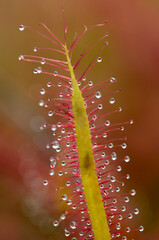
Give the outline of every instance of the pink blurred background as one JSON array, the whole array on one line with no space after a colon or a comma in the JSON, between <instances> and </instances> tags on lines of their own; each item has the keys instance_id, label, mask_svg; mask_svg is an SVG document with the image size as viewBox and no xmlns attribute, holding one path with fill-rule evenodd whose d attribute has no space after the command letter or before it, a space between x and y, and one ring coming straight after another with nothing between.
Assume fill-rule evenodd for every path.
<instances>
[{"instance_id":1,"label":"pink blurred background","mask_svg":"<svg viewBox=\"0 0 159 240\"><path fill-rule=\"evenodd\" d=\"M57 34L63 40L63 29L61 13L61 8L63 1L59 0L32 1L28 0L0 0L0 6L0 80L1 84L0 91L0 111L1 115L0 124L0 213L0 240L37 240L65 239L61 228L56 229L52 228L52 217L58 215L60 207L57 203L55 194L50 188L57 183L52 183L51 187L46 189L42 184L43 179L48 178L49 163L45 145L49 140L49 136L39 131L40 125L47 120L46 113L39 108L38 103L40 96L39 91L44 84L43 79L38 80L32 73L34 65L18 62L18 55L32 53L33 47L39 46L45 42L39 36L29 31L20 32L17 27L21 24L37 27L38 23L43 22ZM158 159L159 153L159 46L159 2L155 0L150 1L144 0L101 0L95 1L85 0L81 1L73 0L66 0L64 5L67 25L70 33L84 24L88 26L108 20L108 24L103 30L109 32L109 45L106 51L102 54L103 60L100 70L100 74L92 75L92 78L96 77L99 81L106 77L115 76L118 80L118 86L122 87L123 91L118 98L118 103L123 107L122 120L134 119L135 125L127 128L128 150L132 160L127 170L131 176L131 183L137 192L135 203L141 213L137 220L144 226L145 232L133 236L135 240L159 240L159 163ZM90 41L96 37L97 32L93 30Z\"/></svg>"}]
</instances>

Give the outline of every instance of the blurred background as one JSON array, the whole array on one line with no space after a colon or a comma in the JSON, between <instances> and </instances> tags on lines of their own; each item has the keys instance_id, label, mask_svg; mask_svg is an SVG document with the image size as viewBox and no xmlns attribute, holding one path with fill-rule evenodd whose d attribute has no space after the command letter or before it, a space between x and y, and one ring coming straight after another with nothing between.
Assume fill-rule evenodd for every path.
<instances>
[{"instance_id":1,"label":"blurred background","mask_svg":"<svg viewBox=\"0 0 159 240\"><path fill-rule=\"evenodd\" d=\"M0 113L0 240L38 240L65 239L61 228L54 229L52 225L52 220L58 213L60 208L53 188L56 182L52 182L50 188L44 188L42 181L49 178L49 162L45 146L49 139L49 134L40 132L39 128L43 122L47 122L47 113L38 106L40 98L39 90L47 83L45 77L35 77L32 72L34 64L23 63L18 61L19 54L31 54L35 46L47 46L47 41L30 31L19 32L18 28L20 24L28 25L37 28L39 23L44 22L63 41L63 29L61 11L63 1L59 0L32 1L28 0L0 0L0 7ZM135 124L125 130L128 138L128 146L127 151L132 160L126 170L131 174L131 183L137 192L135 203L140 210L139 222L146 230L142 233L134 235L135 240L159 240L159 120L159 2L155 0L101 0L95 1L85 0L81 1L73 0L66 0L64 5L67 25L71 34L77 29L81 29L81 24L91 25L104 22L105 18L108 22L102 31L93 30L87 40L91 42L103 33L109 32L109 44L102 54L103 61L96 71L90 72L89 80L99 81L112 76L118 79L117 87L121 87L123 91L118 98L117 104L123 108L122 121L133 119Z\"/></svg>"}]
</instances>

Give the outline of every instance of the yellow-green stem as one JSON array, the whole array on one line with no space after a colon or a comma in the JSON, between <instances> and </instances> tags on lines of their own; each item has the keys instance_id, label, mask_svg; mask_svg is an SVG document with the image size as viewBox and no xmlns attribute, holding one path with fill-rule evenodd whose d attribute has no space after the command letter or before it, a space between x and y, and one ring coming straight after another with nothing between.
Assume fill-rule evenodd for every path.
<instances>
[{"instance_id":1,"label":"yellow-green stem","mask_svg":"<svg viewBox=\"0 0 159 240\"><path fill-rule=\"evenodd\" d=\"M68 51L66 45L65 47L66 57L70 73L72 81L72 102L73 112L75 124L77 144L78 149L79 159L80 170L86 201L94 234L95 240L109 240L111 239L108 225L101 194L97 177L95 166L93 153L88 118L86 111L86 109L82 95L77 83L72 65L70 59Z\"/></svg>"}]
</instances>

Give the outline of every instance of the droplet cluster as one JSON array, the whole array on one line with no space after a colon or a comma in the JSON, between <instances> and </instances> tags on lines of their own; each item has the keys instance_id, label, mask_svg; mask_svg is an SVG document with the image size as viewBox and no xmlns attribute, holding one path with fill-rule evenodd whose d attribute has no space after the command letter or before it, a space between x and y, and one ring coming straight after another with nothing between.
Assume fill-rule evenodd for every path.
<instances>
[{"instance_id":1,"label":"droplet cluster","mask_svg":"<svg viewBox=\"0 0 159 240\"><path fill-rule=\"evenodd\" d=\"M72 82L68 72L68 63L62 60L48 59L50 58L28 55L20 55L18 60L38 63L44 65L51 65L53 69L51 73L39 66L33 70L34 74L40 73L49 75L50 78L45 87L40 90L41 98L38 105L47 109L48 115L49 123L45 123L41 126L41 130L49 129L53 140L45 146L50 154L49 162L50 166L49 174L54 180L60 178L59 185L55 188L61 195L61 199L65 205L65 211L62 212L58 219L53 219L53 226L58 227L63 221L67 222L68 227L63 230L66 237L72 240L85 240L94 239L93 231L85 197L84 190L81 178L78 157L79 155L76 140L76 133L72 105ZM92 142L92 148L99 185L105 211L107 218L110 231L111 239L119 238L117 239L127 240L127 233L133 230L138 230L142 232L144 230L142 226L132 229L128 225L128 220L132 219L134 215L140 214L138 208L132 209L128 208L128 204L131 199L137 192L133 189L127 193L123 192L124 182L130 178L129 174L122 175L122 171L124 164L130 162L130 158L125 152L121 155L120 150L123 149L123 152L127 148L126 139L123 135L126 125L133 124L133 120L125 122L117 123L112 120L113 115L118 114L122 111L122 107L116 107L116 102L113 95L121 90L118 90L112 94L108 93L112 84L116 83L116 78L112 77L97 84L86 78L86 74L91 68L91 64L101 63L103 58L99 56L94 58L82 75L77 78L79 88L81 91L84 101L88 117L90 129L90 134ZM55 45L61 50L55 50L64 54L63 44L55 38ZM79 64L84 55L81 54L80 58L74 65L75 72L77 72ZM105 108L107 104L113 105L114 109L108 113ZM46 179L42 182L45 187L51 182ZM22 31L27 27L20 25L19 30ZM70 53L77 42L74 41L70 50ZM35 55L40 48L34 47ZM114 133L117 133L117 137L114 137ZM109 44L105 41L104 46ZM104 37L109 36L106 33ZM50 49L53 51L56 49Z\"/></svg>"}]
</instances>

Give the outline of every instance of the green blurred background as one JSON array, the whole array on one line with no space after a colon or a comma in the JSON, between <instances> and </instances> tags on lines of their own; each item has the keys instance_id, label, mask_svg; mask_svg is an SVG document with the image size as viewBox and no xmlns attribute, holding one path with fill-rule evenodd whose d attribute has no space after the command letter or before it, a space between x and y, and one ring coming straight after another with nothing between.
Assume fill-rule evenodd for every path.
<instances>
[{"instance_id":1,"label":"green blurred background","mask_svg":"<svg viewBox=\"0 0 159 240\"><path fill-rule=\"evenodd\" d=\"M20 24L36 27L42 22L54 31L59 38L63 39L63 29L61 13L62 0L40 0L36 1L26 0L0 0L0 54L0 134L0 240L38 240L65 239L61 228L56 229L52 228L52 219L58 215L60 207L57 203L55 194L52 190L56 182L52 182L50 188L45 189L42 185L42 180L48 178L49 164L48 157L44 146L49 140L49 134L39 132L39 126L47 120L46 113L39 108L38 103L40 97L39 90L46 84L45 77L39 79L32 74L33 64L22 63L18 61L18 55L32 53L35 46L47 46L47 41L30 31L19 32L18 28ZM109 47L102 53L103 61L97 71L89 74L89 80L99 81L114 75L118 80L117 86L122 87L123 91L118 98L118 104L123 107L122 120L134 119L135 124L125 130L128 138L128 151L132 160L127 169L131 176L131 183L137 192L135 203L141 213L137 221L145 227L145 231L133 237L137 240L159 240L159 116L159 2L155 0L101 0L95 1L85 0L81 1L73 0L66 0L64 4L66 19L70 34L80 28L81 24L90 25L103 22L107 18L108 23L102 31L94 31L89 35L87 40L92 42L103 32L109 32Z\"/></svg>"}]
</instances>

